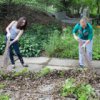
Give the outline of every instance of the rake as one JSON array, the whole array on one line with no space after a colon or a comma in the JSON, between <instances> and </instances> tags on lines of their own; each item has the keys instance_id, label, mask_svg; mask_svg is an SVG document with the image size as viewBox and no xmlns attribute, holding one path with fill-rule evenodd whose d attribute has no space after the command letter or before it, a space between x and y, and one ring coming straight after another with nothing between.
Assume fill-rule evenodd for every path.
<instances>
[{"instance_id":1,"label":"rake","mask_svg":"<svg viewBox=\"0 0 100 100\"><path fill-rule=\"evenodd\" d=\"M86 52L85 48L82 48L82 53L81 51L83 59L87 67L90 69L92 68L92 66L91 62L88 57L86 53Z\"/></svg>"},{"instance_id":2,"label":"rake","mask_svg":"<svg viewBox=\"0 0 100 100\"><path fill-rule=\"evenodd\" d=\"M3 56L3 68L6 69L8 67L9 63L9 52L10 40L10 36L7 40L5 50Z\"/></svg>"}]
</instances>

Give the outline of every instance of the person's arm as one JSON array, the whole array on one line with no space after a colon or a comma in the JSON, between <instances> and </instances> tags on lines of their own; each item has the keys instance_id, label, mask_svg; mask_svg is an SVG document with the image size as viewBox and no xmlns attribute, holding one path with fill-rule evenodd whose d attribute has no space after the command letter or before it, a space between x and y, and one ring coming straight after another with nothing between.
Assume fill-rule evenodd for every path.
<instances>
[{"instance_id":1,"label":"person's arm","mask_svg":"<svg viewBox=\"0 0 100 100\"><path fill-rule=\"evenodd\" d=\"M93 29L91 25L89 23L89 32L88 39L83 45L84 48L87 44L89 44L93 37Z\"/></svg>"},{"instance_id":2,"label":"person's arm","mask_svg":"<svg viewBox=\"0 0 100 100\"><path fill-rule=\"evenodd\" d=\"M74 39L78 41L79 41L79 40L78 36L74 33L73 32Z\"/></svg>"},{"instance_id":3,"label":"person's arm","mask_svg":"<svg viewBox=\"0 0 100 100\"><path fill-rule=\"evenodd\" d=\"M79 39L77 35L76 34L78 30L78 25L80 24L76 24L74 28L72 34L73 32L73 36L75 40L79 41Z\"/></svg>"},{"instance_id":4,"label":"person's arm","mask_svg":"<svg viewBox=\"0 0 100 100\"><path fill-rule=\"evenodd\" d=\"M22 35L24 31L22 30L21 30L13 41L11 41L11 45L12 44L17 41L19 40L19 39Z\"/></svg>"},{"instance_id":5,"label":"person's arm","mask_svg":"<svg viewBox=\"0 0 100 100\"><path fill-rule=\"evenodd\" d=\"M86 46L89 42L90 44L90 42L93 38L93 30L92 25L88 23L89 27L89 31L88 40L86 42Z\"/></svg>"},{"instance_id":6,"label":"person's arm","mask_svg":"<svg viewBox=\"0 0 100 100\"><path fill-rule=\"evenodd\" d=\"M7 26L6 31L8 35L9 37L11 33L10 34L10 29L12 26L16 21L13 21Z\"/></svg>"}]
</instances>

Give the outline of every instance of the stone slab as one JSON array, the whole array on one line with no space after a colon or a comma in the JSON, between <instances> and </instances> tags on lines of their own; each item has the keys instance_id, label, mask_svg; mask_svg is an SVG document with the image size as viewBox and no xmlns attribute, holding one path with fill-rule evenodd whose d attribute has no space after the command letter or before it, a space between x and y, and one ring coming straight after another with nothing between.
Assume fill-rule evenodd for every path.
<instances>
[{"instance_id":1,"label":"stone slab","mask_svg":"<svg viewBox=\"0 0 100 100\"><path fill-rule=\"evenodd\" d=\"M44 64L48 62L50 58L44 57L33 57L29 58L24 58L24 62L29 64L33 63L31 64ZM19 60L18 60L15 62L19 62Z\"/></svg>"}]
</instances>

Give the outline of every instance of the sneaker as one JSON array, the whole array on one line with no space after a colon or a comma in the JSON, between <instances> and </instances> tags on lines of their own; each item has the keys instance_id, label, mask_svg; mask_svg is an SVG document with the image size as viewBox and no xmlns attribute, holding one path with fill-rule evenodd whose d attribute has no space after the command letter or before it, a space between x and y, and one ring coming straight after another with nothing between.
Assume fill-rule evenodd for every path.
<instances>
[{"instance_id":1,"label":"sneaker","mask_svg":"<svg viewBox=\"0 0 100 100\"><path fill-rule=\"evenodd\" d=\"M80 65L79 64L80 68L84 68L84 65Z\"/></svg>"},{"instance_id":2,"label":"sneaker","mask_svg":"<svg viewBox=\"0 0 100 100\"><path fill-rule=\"evenodd\" d=\"M21 65L24 67L28 67L28 65L26 64Z\"/></svg>"}]
</instances>

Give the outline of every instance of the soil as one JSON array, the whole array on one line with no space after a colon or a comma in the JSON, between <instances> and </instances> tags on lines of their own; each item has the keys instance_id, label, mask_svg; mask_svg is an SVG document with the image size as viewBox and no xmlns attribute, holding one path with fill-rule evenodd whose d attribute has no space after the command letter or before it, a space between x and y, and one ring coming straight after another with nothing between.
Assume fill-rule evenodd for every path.
<instances>
[{"instance_id":1,"label":"soil","mask_svg":"<svg viewBox=\"0 0 100 100\"><path fill-rule=\"evenodd\" d=\"M61 93L61 89L66 79L71 77L75 78L78 82L84 78L84 82L91 84L95 89L96 90L98 91L97 95L100 96L100 74L99 74L92 72L83 71L77 70L60 71L55 70L55 71L52 72L46 75L41 77L37 77L36 74L37 73L32 73L30 72L20 76L16 77L12 77L12 74L11 77L9 73L9 77L12 79L5 79L1 74L0 79L0 83L2 83L6 84L5 88L4 89L0 89L0 93L2 94L6 94L10 95L11 99L12 100L75 100L77 99L72 96L67 97L63 97L59 94Z\"/></svg>"}]
</instances>

